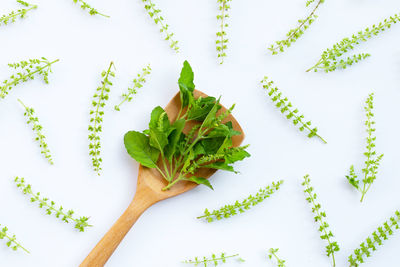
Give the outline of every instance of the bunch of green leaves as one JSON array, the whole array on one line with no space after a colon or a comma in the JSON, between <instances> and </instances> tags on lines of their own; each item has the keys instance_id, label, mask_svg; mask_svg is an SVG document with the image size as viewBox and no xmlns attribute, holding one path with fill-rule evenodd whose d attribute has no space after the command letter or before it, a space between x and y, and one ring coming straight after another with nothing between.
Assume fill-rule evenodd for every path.
<instances>
[{"instance_id":1,"label":"bunch of green leaves","mask_svg":"<svg viewBox=\"0 0 400 267\"><path fill-rule=\"evenodd\" d=\"M315 20L318 16L314 14L321 4L325 2L325 0L319 0L308 16L304 19L299 19L298 22L298 26L295 28L290 30L286 35L286 39L278 41L277 41L268 48L272 53L272 55L276 55L280 52L284 52L284 48L289 48L292 44L298 40L310 26ZM308 7L313 3L316 1L314 0L310 0L306 2L306 7Z\"/></svg>"},{"instance_id":2,"label":"bunch of green leaves","mask_svg":"<svg viewBox=\"0 0 400 267\"><path fill-rule=\"evenodd\" d=\"M223 218L229 218L240 213L244 213L247 210L256 205L260 203L271 196L275 191L279 190L284 181L281 180L277 182L274 182L266 187L259 190L255 195L251 195L242 201L241 202L237 201L233 204L227 205L211 212L206 208L203 215L196 218L198 219L205 218L206 221L211 222L215 220L220 220Z\"/></svg>"},{"instance_id":3,"label":"bunch of green leaves","mask_svg":"<svg viewBox=\"0 0 400 267\"><path fill-rule=\"evenodd\" d=\"M226 263L227 259L231 258L235 258L240 262L245 262L245 260L239 257L239 254L236 254L227 256L226 253L221 253L221 255L219 256L214 255L216 254L212 254L211 257L201 257L203 258L196 257L193 259L191 259L183 261L183 263L190 264L192 264L196 266L201 265L206 267L212 265L217 266L223 263Z\"/></svg>"},{"instance_id":4,"label":"bunch of green leaves","mask_svg":"<svg viewBox=\"0 0 400 267\"><path fill-rule=\"evenodd\" d=\"M228 11L230 10L230 4L231 0L218 0L218 6L220 14L217 15L217 19L220 23L220 29L216 34L217 38L216 43L216 48L218 55L219 60L220 58L220 64L223 64L224 60L227 55L225 51L226 51L227 47L228 39L226 38L227 34L225 29L228 27L228 23L226 21L229 17Z\"/></svg>"},{"instance_id":5,"label":"bunch of green leaves","mask_svg":"<svg viewBox=\"0 0 400 267\"><path fill-rule=\"evenodd\" d=\"M360 244L359 248L355 249L353 253L348 257L348 261L351 267L356 267L360 265L358 264L364 263L365 259L371 256L372 252L376 251L378 247L383 245L383 241L387 239L394 234L394 231L400 229L399 222L400 224L400 212L396 211L394 216L391 217L386 221L371 234L365 241Z\"/></svg>"},{"instance_id":6,"label":"bunch of green leaves","mask_svg":"<svg viewBox=\"0 0 400 267\"><path fill-rule=\"evenodd\" d=\"M138 89L143 87L143 85L146 81L146 76L150 74L151 70L151 69L150 65L148 65L142 69L142 73L137 74L137 77L133 79L133 86L132 88L128 88L128 92L122 94L122 98L123 100L117 105L115 105L114 109L118 111L120 111L120 107L125 101L129 102L133 99L133 95L137 94L137 91Z\"/></svg>"},{"instance_id":7,"label":"bunch of green leaves","mask_svg":"<svg viewBox=\"0 0 400 267\"><path fill-rule=\"evenodd\" d=\"M162 190L167 190L180 181L190 181L198 184L202 184L212 188L211 184L206 178L196 176L196 172L201 168L220 169L235 172L232 164L251 155L246 151L247 146L237 147L232 147L232 137L242 133L234 130L231 121L223 122L233 110L234 106L224 112L217 113L221 107L218 100L213 97L200 97L196 99L193 94L195 87L193 82L194 76L191 66L185 60L179 80L181 107L176 120L171 123L165 110L159 106L153 109L148 129L142 132L134 131L127 132L124 137L125 146L129 155L145 167L157 169L169 184ZM183 131L188 122L196 122L187 134Z\"/></svg>"},{"instance_id":8,"label":"bunch of green leaves","mask_svg":"<svg viewBox=\"0 0 400 267\"><path fill-rule=\"evenodd\" d=\"M161 10L157 8L156 7L152 0L142 0L143 3L145 3L145 8L147 12L151 18L160 28L160 32L165 34L165 40L169 42L170 44L170 48L174 50L175 52L179 52L178 41L175 41L173 37L174 33L169 32L169 25L164 22L164 18L161 14Z\"/></svg>"},{"instance_id":9,"label":"bunch of green leaves","mask_svg":"<svg viewBox=\"0 0 400 267\"><path fill-rule=\"evenodd\" d=\"M15 22L17 18L25 18L28 11L35 9L39 6L31 4L21 0L17 0L17 3L21 4L21 5L26 8L22 8L16 11L12 11L11 13L3 15L0 18L0 26L2 25L6 25L10 23L14 23Z\"/></svg>"},{"instance_id":10,"label":"bunch of green leaves","mask_svg":"<svg viewBox=\"0 0 400 267\"><path fill-rule=\"evenodd\" d=\"M350 168L350 172L346 177L349 183L362 194L360 202L362 202L366 194L375 180L380 162L384 154L377 155L375 148L375 144L376 138L373 133L377 130L374 127L375 122L373 119L374 115L373 110L373 103L374 95L375 94L371 93L365 102L366 104L364 108L367 118L365 122L366 130L367 134L366 143L366 152L363 153L366 157L365 166L362 170L364 177L362 181L362 185L360 185L360 181L356 173L353 164Z\"/></svg>"},{"instance_id":11,"label":"bunch of green leaves","mask_svg":"<svg viewBox=\"0 0 400 267\"><path fill-rule=\"evenodd\" d=\"M52 155L51 157L50 151L46 142L46 138L42 132L43 127L40 125L38 117L35 116L35 111L32 107L27 107L19 98L18 100L24 108L25 110L24 115L27 119L27 124L32 124L32 129L35 133L36 135L35 140L39 142L39 145L41 149L41 152L51 165L52 163L53 165Z\"/></svg>"},{"instance_id":12,"label":"bunch of green leaves","mask_svg":"<svg viewBox=\"0 0 400 267\"><path fill-rule=\"evenodd\" d=\"M111 62L107 71L103 71L101 75L103 80L93 96L92 105L91 103L92 108L90 111L91 118L90 119L90 123L88 127L89 133L88 140L89 138L89 154L92 158L92 165L96 173L100 175L102 159L100 153L101 146L100 139L100 134L102 131L102 125L104 113L104 109L106 102L109 98L110 86L112 86L112 82L110 81L110 77L115 77L115 73L111 70L115 63Z\"/></svg>"},{"instance_id":13,"label":"bunch of green leaves","mask_svg":"<svg viewBox=\"0 0 400 267\"><path fill-rule=\"evenodd\" d=\"M291 120L294 125L300 125L299 130L302 131L307 130L309 139L315 136L321 139L324 143L328 143L318 134L318 130L315 126L314 129L311 125L311 121L304 121L304 115L300 114L299 113L298 109L293 107L292 103L289 101L287 97L284 97L278 88L274 86L274 81L270 80L265 76L261 83L263 87L267 92L272 101L276 104L275 105L288 120Z\"/></svg>"},{"instance_id":14,"label":"bunch of green leaves","mask_svg":"<svg viewBox=\"0 0 400 267\"><path fill-rule=\"evenodd\" d=\"M73 0L73 2L77 4L78 3L83 10L88 10L89 14L92 15L100 15L104 17L109 18L110 16L103 14L99 12L98 11L98 10L92 7L86 2L82 0Z\"/></svg>"},{"instance_id":15,"label":"bunch of green leaves","mask_svg":"<svg viewBox=\"0 0 400 267\"><path fill-rule=\"evenodd\" d=\"M269 251L268 258L272 260L272 258L275 258L278 267L285 267L285 260L282 259L278 257L276 253L280 250L277 248L270 248Z\"/></svg>"},{"instance_id":16,"label":"bunch of green leaves","mask_svg":"<svg viewBox=\"0 0 400 267\"><path fill-rule=\"evenodd\" d=\"M92 227L88 223L88 217L84 217L76 218L72 216L76 213L72 210L65 211L62 206L56 207L55 201L51 201L47 198L41 196L41 193L35 193L33 192L30 184L26 184L24 178L16 177L14 181L16 183L17 187L21 189L24 194L30 197L31 202L36 202L40 208L45 208L47 216L53 214L56 218L60 218L63 222L67 223L71 222L71 221L75 223L75 228L79 230L80 232L84 232L86 227Z\"/></svg>"},{"instance_id":17,"label":"bunch of green leaves","mask_svg":"<svg viewBox=\"0 0 400 267\"><path fill-rule=\"evenodd\" d=\"M8 79L4 80L2 84L0 84L0 98L4 98L8 94L11 89L20 83L23 82L34 79L36 75L42 75L43 79L46 84L48 83L48 76L51 72L51 65L59 61L58 59L51 62L43 57L39 59L30 59L26 61L16 62L18 63L12 63L8 64L9 67L20 71L10 76Z\"/></svg>"},{"instance_id":18,"label":"bunch of green leaves","mask_svg":"<svg viewBox=\"0 0 400 267\"><path fill-rule=\"evenodd\" d=\"M0 239L6 239L7 241L6 243L7 247L8 247L15 251L19 248L23 249L25 252L29 253L31 253L16 241L16 237L15 235L11 235L8 233L8 229L7 227L3 227L0 231Z\"/></svg>"},{"instance_id":19,"label":"bunch of green leaves","mask_svg":"<svg viewBox=\"0 0 400 267\"><path fill-rule=\"evenodd\" d=\"M321 234L320 238L329 243L326 247L326 255L332 259L332 264L334 267L336 266L335 257L335 252L338 252L340 250L339 246L336 241L333 241L334 234L329 230L329 225L326 220L326 212L321 210L321 205L317 201L317 196L313 188L310 183L310 179L308 174L304 176L304 180L302 184L305 188L304 193L306 193L306 199L312 206L312 211L315 215L314 219L319 225L319 231Z\"/></svg>"},{"instance_id":20,"label":"bunch of green leaves","mask_svg":"<svg viewBox=\"0 0 400 267\"><path fill-rule=\"evenodd\" d=\"M395 23L399 22L400 18L400 14L395 14L377 25L373 25L355 34L350 37L346 37L339 42L333 45L333 47L328 49L323 52L320 59L314 66L307 70L307 72L314 70L316 73L318 70L322 70L326 72L330 72L334 71L338 69L345 69L360 61L365 59L371 55L367 53L362 53L353 55L346 58L342 58L343 55L351 50L353 50L355 46L361 43L366 41L371 38L390 28Z\"/></svg>"}]
</instances>

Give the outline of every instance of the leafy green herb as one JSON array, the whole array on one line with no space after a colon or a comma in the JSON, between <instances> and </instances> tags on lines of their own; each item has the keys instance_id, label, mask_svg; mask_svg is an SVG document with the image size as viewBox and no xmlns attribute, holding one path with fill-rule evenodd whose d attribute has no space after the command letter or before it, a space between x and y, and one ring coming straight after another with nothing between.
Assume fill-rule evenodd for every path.
<instances>
[{"instance_id":1,"label":"leafy green herb","mask_svg":"<svg viewBox=\"0 0 400 267\"><path fill-rule=\"evenodd\" d=\"M266 187L259 190L255 195L251 195L241 202L237 201L233 204L227 205L211 212L209 212L207 208L204 212L204 215L197 217L197 219L205 218L209 222L213 222L215 219L220 220L224 218L229 218L240 213L244 213L247 210L263 201L268 198L274 193L279 190L284 181L282 180L274 182Z\"/></svg>"},{"instance_id":2,"label":"leafy green herb","mask_svg":"<svg viewBox=\"0 0 400 267\"><path fill-rule=\"evenodd\" d=\"M31 4L21 0L17 0L17 3L21 4L23 6L27 8L22 8L16 11L12 11L12 12L6 15L2 15L0 18L0 26L2 25L6 25L10 23L14 23L15 22L17 18L25 18L28 11L35 9L39 6Z\"/></svg>"},{"instance_id":3,"label":"leafy green herb","mask_svg":"<svg viewBox=\"0 0 400 267\"><path fill-rule=\"evenodd\" d=\"M289 48L292 44L298 40L310 26L315 20L318 16L314 14L321 4L325 2L325 0L319 0L308 16L304 19L299 19L298 22L298 26L295 28L290 30L286 35L286 39L278 41L277 41L272 45L268 48L272 53L274 55L278 54L280 52L284 52L284 48ZM309 0L306 4L307 7L311 4L315 2L315 0Z\"/></svg>"},{"instance_id":4,"label":"leafy green herb","mask_svg":"<svg viewBox=\"0 0 400 267\"><path fill-rule=\"evenodd\" d=\"M91 15L100 15L104 17L109 18L110 16L103 14L99 12L94 8L89 5L89 4L82 0L73 0L74 3L78 3L83 10L88 10L88 13Z\"/></svg>"},{"instance_id":5,"label":"leafy green herb","mask_svg":"<svg viewBox=\"0 0 400 267\"><path fill-rule=\"evenodd\" d=\"M229 27L226 21L229 17L228 11L230 10L230 4L231 0L218 0L218 7L220 12L221 13L217 15L217 19L220 23L220 29L216 34L217 38L216 43L216 48L218 55L219 60L220 58L220 64L223 64L224 60L227 55L226 52L228 40L226 37L226 32L225 28Z\"/></svg>"},{"instance_id":6,"label":"leafy green herb","mask_svg":"<svg viewBox=\"0 0 400 267\"><path fill-rule=\"evenodd\" d=\"M40 125L38 117L35 116L35 112L33 108L29 107L27 107L19 98L18 100L25 109L25 113L24 114L27 118L27 124L32 124L32 129L35 133L36 135L35 140L39 142L39 145L42 150L41 151L41 152L51 165L52 163L53 165L52 155L51 157L50 151L46 142L46 138L43 134L42 131L43 127Z\"/></svg>"},{"instance_id":7,"label":"leafy green herb","mask_svg":"<svg viewBox=\"0 0 400 267\"><path fill-rule=\"evenodd\" d=\"M239 254L237 254L226 256L226 254L225 253L221 253L221 254L219 257L214 254L209 258L205 257L201 257L203 258L196 257L193 259L183 261L183 263L189 264L193 264L196 266L200 265L205 266L209 266L209 264L214 264L214 266L217 266L223 263L226 263L227 259L231 258L235 258L240 262L245 262L245 260L239 257Z\"/></svg>"},{"instance_id":8,"label":"leafy green herb","mask_svg":"<svg viewBox=\"0 0 400 267\"><path fill-rule=\"evenodd\" d=\"M124 141L128 154L145 167L157 169L169 184L162 190L167 190L180 181L190 181L198 184L202 184L212 188L210 182L205 178L196 176L197 171L201 168L221 169L235 172L232 165L235 161L240 161L251 155L245 149L249 146L237 147L232 147L232 137L242 133L234 130L231 121L224 122L235 106L221 113L217 113L221 107L218 100L213 97L200 97L196 99L193 94L194 88L194 75L189 63L185 61L178 83L180 88L181 107L177 119L171 123L165 110L159 106L153 109L148 129L142 132L130 131L125 134ZM183 131L188 122L195 122L187 134Z\"/></svg>"},{"instance_id":9,"label":"leafy green herb","mask_svg":"<svg viewBox=\"0 0 400 267\"><path fill-rule=\"evenodd\" d=\"M376 251L378 247L383 245L383 241L387 239L394 234L394 231L400 228L399 224L400 220L400 212L396 211L394 216L391 217L373 232L365 241L360 244L359 248L355 249L352 255L348 256L348 262L350 263L350 267L356 267L360 264L365 262L366 258L371 256L372 252Z\"/></svg>"},{"instance_id":10,"label":"leafy green herb","mask_svg":"<svg viewBox=\"0 0 400 267\"><path fill-rule=\"evenodd\" d=\"M174 33L172 33L168 31L169 27L169 25L164 22L164 19L162 15L161 17L161 10L156 8L155 5L152 0L142 0L143 3L145 3L145 8L150 17L152 18L155 23L155 24L159 25L160 29L160 32L165 34L165 40L169 42L170 44L170 48L174 50L175 52L179 52L178 41L173 40Z\"/></svg>"},{"instance_id":11,"label":"leafy green herb","mask_svg":"<svg viewBox=\"0 0 400 267\"><path fill-rule=\"evenodd\" d=\"M8 234L8 229L7 227L3 227L0 231L0 239L6 239L7 241L6 243L7 247L8 247L15 251L19 248L23 249L25 252L29 253L31 253L16 241L16 237L17 236Z\"/></svg>"},{"instance_id":12,"label":"leafy green herb","mask_svg":"<svg viewBox=\"0 0 400 267\"><path fill-rule=\"evenodd\" d=\"M394 24L400 21L400 17L397 13L377 25L373 25L369 29L369 27L364 30L343 39L339 42L333 45L333 47L328 49L323 52L320 59L314 66L307 70L307 72L314 70L315 73L319 70L322 70L326 72L330 72L334 71L338 69L345 69L362 60L363 60L371 55L367 53L362 53L347 57L348 58L341 58L344 54L354 49L354 47L362 42L364 42L371 38L388 29Z\"/></svg>"},{"instance_id":13,"label":"leafy green herb","mask_svg":"<svg viewBox=\"0 0 400 267\"><path fill-rule=\"evenodd\" d=\"M46 209L46 215L55 215L56 218L60 218L63 222L68 223L72 221L75 223L75 228L79 230L80 232L84 232L86 227L92 227L88 223L88 217L84 217L76 218L73 217L75 211L71 210L66 211L62 206L56 207L55 202L51 201L47 198L41 196L41 193L35 193L33 192L30 184L26 184L24 178L16 177L14 181L16 183L17 187L21 189L24 194L29 196L31 202L37 202L39 207Z\"/></svg>"},{"instance_id":14,"label":"leafy green herb","mask_svg":"<svg viewBox=\"0 0 400 267\"><path fill-rule=\"evenodd\" d=\"M326 220L326 213L321 210L321 205L317 201L317 196L315 192L314 193L314 188L310 184L310 179L308 174L304 176L304 180L302 184L305 188L304 192L305 192L307 196L306 200L312 205L312 211L315 215L314 219L319 225L319 232L321 232L320 238L327 241L329 243L326 247L326 255L332 259L332 263L334 267L336 266L335 257L335 252L338 252L340 250L339 246L336 241L332 240L334 236L332 232L329 229L329 225Z\"/></svg>"},{"instance_id":15,"label":"leafy green herb","mask_svg":"<svg viewBox=\"0 0 400 267\"><path fill-rule=\"evenodd\" d=\"M265 76L261 83L263 87L268 93L268 94L271 99L275 104L275 105L287 119L292 121L295 126L298 125L300 126L299 129L301 131L307 130L309 132L307 136L310 138L316 136L321 139L324 143L328 143L316 132L318 131L316 127L314 129L311 125L311 121L304 121L304 115L300 114L299 113L298 109L293 107L292 103L289 101L287 97L284 97L277 87L274 87L274 83L272 80L268 80L268 77Z\"/></svg>"},{"instance_id":16,"label":"leafy green herb","mask_svg":"<svg viewBox=\"0 0 400 267\"><path fill-rule=\"evenodd\" d=\"M384 155L383 154L377 155L375 149L375 145L376 137L373 135L376 130L374 127L375 122L373 119L374 115L373 110L373 101L374 95L372 92L366 100L366 105L364 108L367 118L365 122L366 127L366 131L368 135L366 141L367 141L366 150L364 154L366 156L365 167L361 170L364 174L364 178L362 181L362 185L360 185L360 181L354 169L354 165L351 165L349 175L346 177L349 183L362 194L360 202L362 202L366 194L369 190L376 178L378 168L381 160Z\"/></svg>"},{"instance_id":17,"label":"leafy green herb","mask_svg":"<svg viewBox=\"0 0 400 267\"><path fill-rule=\"evenodd\" d=\"M278 257L276 253L280 250L277 248L270 248L269 251L268 258L272 260L272 258L275 258L278 267L285 267L285 260L282 259Z\"/></svg>"},{"instance_id":18,"label":"leafy green herb","mask_svg":"<svg viewBox=\"0 0 400 267\"><path fill-rule=\"evenodd\" d=\"M113 62L111 62L107 71L103 71L101 75L103 79L101 85L97 88L92 101L92 108L90 111L91 118L90 119L90 123L88 128L89 132L89 136L88 137L90 142L89 147L89 154L92 158L92 165L96 173L100 175L102 159L100 155L100 150L101 146L100 139L100 135L99 135L102 131L102 125L104 113L103 109L104 109L106 102L109 98L110 86L112 86L112 82L110 81L110 77L115 77L115 73L110 70L113 66L115 67Z\"/></svg>"},{"instance_id":19,"label":"leafy green herb","mask_svg":"<svg viewBox=\"0 0 400 267\"><path fill-rule=\"evenodd\" d=\"M11 76L0 85L0 98L4 98L14 86L18 85L19 83L34 79L36 75L42 75L43 79L46 84L48 83L48 76L51 71L51 65L59 61L58 59L54 61L50 62L46 58L42 57L41 59L29 59L28 61L24 61L13 63L8 64L9 67L15 69L20 69L20 73L19 71Z\"/></svg>"},{"instance_id":20,"label":"leafy green herb","mask_svg":"<svg viewBox=\"0 0 400 267\"><path fill-rule=\"evenodd\" d=\"M133 95L137 94L137 89L141 88L146 81L146 79L145 77L150 74L151 70L151 69L150 65L148 65L142 69L142 73L141 74L137 74L137 77L133 79L133 82L134 84L132 88L128 88L128 92L123 94L122 95L122 102L121 102L117 105L115 105L114 109L118 111L120 111L120 107L125 101L129 102L133 99Z\"/></svg>"}]
</instances>

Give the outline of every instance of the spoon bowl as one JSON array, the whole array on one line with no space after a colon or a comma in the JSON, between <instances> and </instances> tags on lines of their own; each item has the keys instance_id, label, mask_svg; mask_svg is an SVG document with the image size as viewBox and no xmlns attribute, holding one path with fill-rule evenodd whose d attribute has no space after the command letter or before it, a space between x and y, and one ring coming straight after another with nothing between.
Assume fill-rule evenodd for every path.
<instances>
[{"instance_id":1,"label":"spoon bowl","mask_svg":"<svg viewBox=\"0 0 400 267\"><path fill-rule=\"evenodd\" d=\"M145 210L154 204L162 200L179 195L194 188L198 184L188 181L180 181L169 189L164 191L162 190L168 183L156 169L151 169L140 165L139 169L137 186L135 195L130 205L122 215L80 265L80 267L97 267L104 266L107 261L136 221ZM170 120L175 121L178 115L181 106L180 95L178 92L172 99L166 107L165 110ZM241 144L244 138L244 133L239 124L230 113L224 121L232 121L233 129L242 133L241 135L233 136L232 139L233 146L237 147ZM216 169L202 168L195 175L200 177L208 178L217 171ZM195 98L202 97L207 97L207 95L195 89L194 94ZM196 122L188 122L183 131L187 133ZM226 112L226 108L222 106L218 113Z\"/></svg>"}]
</instances>

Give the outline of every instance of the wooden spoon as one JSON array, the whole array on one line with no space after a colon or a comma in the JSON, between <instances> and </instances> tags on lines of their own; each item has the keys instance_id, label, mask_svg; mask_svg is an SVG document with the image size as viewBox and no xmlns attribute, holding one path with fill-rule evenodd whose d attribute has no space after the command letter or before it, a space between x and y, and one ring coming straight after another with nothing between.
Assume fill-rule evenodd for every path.
<instances>
[{"instance_id":1,"label":"wooden spoon","mask_svg":"<svg viewBox=\"0 0 400 267\"><path fill-rule=\"evenodd\" d=\"M144 211L154 204L160 201L183 193L197 186L194 182L184 181L179 182L170 189L165 191L161 190L168 184L157 170L148 168L140 165L139 170L136 193L130 205L122 215L95 247L80 265L80 267L97 267L104 266L107 261L125 236ZM178 115L181 104L179 92L169 103L165 109L171 121L174 121ZM224 121L231 121L234 129L243 133L232 138L233 146L239 146L242 142L244 138L244 133L237 121L231 114ZM202 168L196 174L197 176L207 178L214 174L216 170ZM208 96L199 91L195 90L194 95L196 98L200 96L204 97ZM187 124L186 132L189 131L191 126ZM227 109L222 107L219 112L223 112Z\"/></svg>"}]
</instances>

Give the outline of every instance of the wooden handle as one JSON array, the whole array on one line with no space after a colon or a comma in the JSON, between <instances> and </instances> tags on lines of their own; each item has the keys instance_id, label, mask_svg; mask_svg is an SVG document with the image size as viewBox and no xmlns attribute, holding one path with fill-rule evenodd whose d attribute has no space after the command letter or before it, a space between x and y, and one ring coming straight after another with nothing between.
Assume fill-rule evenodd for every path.
<instances>
[{"instance_id":1,"label":"wooden handle","mask_svg":"<svg viewBox=\"0 0 400 267\"><path fill-rule=\"evenodd\" d=\"M95 247L80 265L80 267L99 267L104 266L115 250L137 220L144 211L154 203L143 197L136 195L134 199L127 209Z\"/></svg>"}]
</instances>

